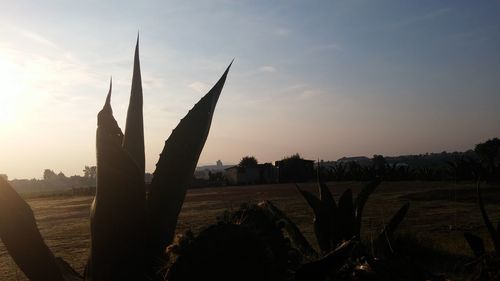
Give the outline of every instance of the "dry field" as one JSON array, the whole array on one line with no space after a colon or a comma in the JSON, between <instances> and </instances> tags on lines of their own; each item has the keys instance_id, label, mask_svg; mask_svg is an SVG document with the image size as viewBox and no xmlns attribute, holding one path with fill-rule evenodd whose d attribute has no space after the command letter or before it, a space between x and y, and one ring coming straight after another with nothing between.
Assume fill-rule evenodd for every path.
<instances>
[{"instance_id":1,"label":"dry field","mask_svg":"<svg viewBox=\"0 0 500 281\"><path fill-rule=\"evenodd\" d=\"M475 200L475 183L427 182L387 182L381 184L369 200L365 210L362 233L368 241L398 209L404 202L410 201L410 209L400 230L411 234L427 244L455 255L471 255L463 237L463 231L471 231L485 238L488 238ZM271 200L288 215L290 219L296 223L310 241L314 241L311 224L312 213L292 184L277 184L273 185L244 186L209 188L190 190L180 216L178 233L190 228L196 231L213 222L222 211L229 208L238 208L241 203ZM89 207L92 197L79 197L57 196L56 197L34 198L26 199L33 209L43 236L50 247L57 256L61 256L81 272L89 253ZM8 255L0 241L0 280L27 280ZM500 221L500 186L496 187L485 187L484 195L488 211L494 222ZM337 201L341 192L350 187L356 194L363 183L351 182L328 183ZM316 184L300 184L310 190L316 190Z\"/></svg>"}]
</instances>

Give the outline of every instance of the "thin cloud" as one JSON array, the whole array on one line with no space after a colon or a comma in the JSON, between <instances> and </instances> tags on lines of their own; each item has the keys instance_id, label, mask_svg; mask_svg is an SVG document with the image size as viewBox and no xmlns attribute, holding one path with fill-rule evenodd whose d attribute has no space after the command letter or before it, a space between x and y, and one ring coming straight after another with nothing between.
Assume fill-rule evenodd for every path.
<instances>
[{"instance_id":1,"label":"thin cloud","mask_svg":"<svg viewBox=\"0 0 500 281\"><path fill-rule=\"evenodd\" d=\"M200 93L204 92L209 88L208 84L205 83L200 81L196 81L188 85L188 87L198 93Z\"/></svg>"},{"instance_id":2,"label":"thin cloud","mask_svg":"<svg viewBox=\"0 0 500 281\"><path fill-rule=\"evenodd\" d=\"M19 35L29 40L34 43L36 43L47 46L48 47L54 48L61 49L58 45L43 35L41 34L28 29L23 28L9 24L4 24L3 28L4 27L7 30L11 32L15 35Z\"/></svg>"},{"instance_id":3,"label":"thin cloud","mask_svg":"<svg viewBox=\"0 0 500 281\"><path fill-rule=\"evenodd\" d=\"M263 66L259 68L259 72L273 73L277 72L277 69L275 67L271 66Z\"/></svg>"},{"instance_id":4,"label":"thin cloud","mask_svg":"<svg viewBox=\"0 0 500 281\"><path fill-rule=\"evenodd\" d=\"M165 79L159 77L155 77L150 75L149 78L145 78L142 80L143 86L146 89L153 89L157 88L158 89L165 88L166 83Z\"/></svg>"},{"instance_id":5,"label":"thin cloud","mask_svg":"<svg viewBox=\"0 0 500 281\"><path fill-rule=\"evenodd\" d=\"M279 92L282 93L286 93L295 92L299 90L308 88L308 84L303 83L299 83L297 84L293 84L284 88L281 88Z\"/></svg>"},{"instance_id":6,"label":"thin cloud","mask_svg":"<svg viewBox=\"0 0 500 281\"><path fill-rule=\"evenodd\" d=\"M315 98L320 96L324 94L325 90L320 88L316 88L312 86L305 83L298 83L286 87L281 89L279 92L281 97L287 100L290 96L291 97L298 100L307 100Z\"/></svg>"},{"instance_id":7,"label":"thin cloud","mask_svg":"<svg viewBox=\"0 0 500 281\"><path fill-rule=\"evenodd\" d=\"M44 45L50 47L59 49L59 46L55 43L45 37L40 34L28 30L22 29L18 29L19 33L26 38L27 38L33 41Z\"/></svg>"}]
</instances>

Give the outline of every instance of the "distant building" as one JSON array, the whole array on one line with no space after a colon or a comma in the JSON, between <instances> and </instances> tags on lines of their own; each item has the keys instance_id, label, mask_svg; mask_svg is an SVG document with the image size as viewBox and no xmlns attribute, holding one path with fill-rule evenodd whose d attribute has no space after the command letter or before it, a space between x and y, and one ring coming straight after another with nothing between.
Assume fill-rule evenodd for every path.
<instances>
[{"instance_id":1,"label":"distant building","mask_svg":"<svg viewBox=\"0 0 500 281\"><path fill-rule=\"evenodd\" d=\"M210 165L200 166L196 167L194 174L194 178L198 179L209 180L210 176L210 174L212 174L220 172L224 173L225 169L226 169L233 166L231 165L223 165L222 161L218 160L217 162L216 160L216 165Z\"/></svg>"},{"instance_id":2,"label":"distant building","mask_svg":"<svg viewBox=\"0 0 500 281\"><path fill-rule=\"evenodd\" d=\"M194 174L194 178L196 179L200 179L207 180L209 179L210 170L208 169L201 169L203 170L197 169L199 170L195 170Z\"/></svg>"},{"instance_id":3,"label":"distant building","mask_svg":"<svg viewBox=\"0 0 500 281\"><path fill-rule=\"evenodd\" d=\"M5 174L0 174L0 177L7 181L8 181L8 176Z\"/></svg>"},{"instance_id":4,"label":"distant building","mask_svg":"<svg viewBox=\"0 0 500 281\"><path fill-rule=\"evenodd\" d=\"M259 164L254 167L247 167L233 166L225 169L225 176L228 184L237 185L250 184L254 184L277 183L277 169L270 163L265 163L263 164Z\"/></svg>"},{"instance_id":5,"label":"distant building","mask_svg":"<svg viewBox=\"0 0 500 281\"><path fill-rule=\"evenodd\" d=\"M315 177L314 160L308 160L297 157L291 157L275 162L275 165L278 169L278 179L280 183L293 182L303 182L311 180Z\"/></svg>"}]
</instances>

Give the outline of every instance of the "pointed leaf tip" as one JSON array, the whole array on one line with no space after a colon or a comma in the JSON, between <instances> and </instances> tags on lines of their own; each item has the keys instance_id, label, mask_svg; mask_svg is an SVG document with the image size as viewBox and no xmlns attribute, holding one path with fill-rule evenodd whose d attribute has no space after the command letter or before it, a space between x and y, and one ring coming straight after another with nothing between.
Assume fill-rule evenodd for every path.
<instances>
[{"instance_id":1,"label":"pointed leaf tip","mask_svg":"<svg viewBox=\"0 0 500 281\"><path fill-rule=\"evenodd\" d=\"M209 91L209 93L221 83L222 83L222 87L224 85L227 75L234 61L234 57L228 66L221 77L213 87L213 89Z\"/></svg>"},{"instance_id":2,"label":"pointed leaf tip","mask_svg":"<svg viewBox=\"0 0 500 281\"><path fill-rule=\"evenodd\" d=\"M137 35L135 50L135 54L136 58L138 56L139 48L139 32Z\"/></svg>"},{"instance_id":3,"label":"pointed leaf tip","mask_svg":"<svg viewBox=\"0 0 500 281\"><path fill-rule=\"evenodd\" d=\"M319 181L319 188L320 200L326 205L330 212L334 212L337 210L337 206L333 197L328 187L325 183L324 181Z\"/></svg>"},{"instance_id":4,"label":"pointed leaf tip","mask_svg":"<svg viewBox=\"0 0 500 281\"><path fill-rule=\"evenodd\" d=\"M111 110L111 103L110 105L111 100L112 84L112 78L111 76L110 81L108 93L106 97L105 103L103 107L103 110Z\"/></svg>"},{"instance_id":5,"label":"pointed leaf tip","mask_svg":"<svg viewBox=\"0 0 500 281\"><path fill-rule=\"evenodd\" d=\"M144 174L145 170L144 134L143 123L143 94L141 73L140 69L139 48L139 39L138 37L134 57L134 63L131 89L129 105L127 113L126 123L124 137L122 146L129 153L140 169Z\"/></svg>"},{"instance_id":6,"label":"pointed leaf tip","mask_svg":"<svg viewBox=\"0 0 500 281\"><path fill-rule=\"evenodd\" d=\"M479 237L469 232L464 232L464 236L471 249L476 257L480 257L484 255L486 251L485 249L483 240Z\"/></svg>"},{"instance_id":7,"label":"pointed leaf tip","mask_svg":"<svg viewBox=\"0 0 500 281\"><path fill-rule=\"evenodd\" d=\"M235 59L236 58L233 58L228 66L226 70L226 74L228 72L232 65Z\"/></svg>"},{"instance_id":8,"label":"pointed leaf tip","mask_svg":"<svg viewBox=\"0 0 500 281\"><path fill-rule=\"evenodd\" d=\"M400 224L402 222L408 211L410 204L411 203L407 202L396 212L385 227L381 235L387 235L390 237L392 236L396 229Z\"/></svg>"}]
</instances>

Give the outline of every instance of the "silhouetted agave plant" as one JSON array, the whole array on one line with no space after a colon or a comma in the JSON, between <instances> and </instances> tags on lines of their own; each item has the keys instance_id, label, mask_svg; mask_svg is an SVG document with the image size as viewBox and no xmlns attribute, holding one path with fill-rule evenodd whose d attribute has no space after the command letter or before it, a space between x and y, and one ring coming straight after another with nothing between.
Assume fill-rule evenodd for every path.
<instances>
[{"instance_id":1,"label":"silhouetted agave plant","mask_svg":"<svg viewBox=\"0 0 500 281\"><path fill-rule=\"evenodd\" d=\"M490 236L490 238L494 247L494 252L488 253L484 245L483 239L469 232L464 233L465 238L473 252L476 258L475 263L475 271L472 277L472 280L500 280L500 220L497 224L496 229L491 221L486 211L484 203L481 194L481 189L478 181L477 188L477 197L478 203L483 220Z\"/></svg>"},{"instance_id":2,"label":"silhouetted agave plant","mask_svg":"<svg viewBox=\"0 0 500 281\"><path fill-rule=\"evenodd\" d=\"M301 256L298 250L292 247L289 239L284 236L282 229L285 225L264 205L272 203L266 201L259 204L243 204L238 210L225 212L217 218L217 223L209 226L196 235L189 231L182 235L178 235L175 243L168 247L169 259L167 281L188 280L245 280L252 281L257 280L282 281L291 280L294 272L301 262Z\"/></svg>"},{"instance_id":3,"label":"silhouetted agave plant","mask_svg":"<svg viewBox=\"0 0 500 281\"><path fill-rule=\"evenodd\" d=\"M164 266L166 246L172 243L179 213L185 198L187 188L208 135L214 110L228 73L231 64L211 90L194 106L173 131L167 140L156 167L153 179L147 193L144 182L145 162L142 104L143 100L138 45L137 41L135 53L131 92L125 130L122 132L113 116L110 102L111 96L111 84L103 109L99 112L96 141L97 147L97 191L91 207L91 247L90 256L83 278L66 263L55 257L43 240L30 207L12 188L6 181L0 178L0 237L13 259L30 280L37 281L89 280L93 281L132 280L162 280L160 269Z\"/></svg>"},{"instance_id":4,"label":"silhouetted agave plant","mask_svg":"<svg viewBox=\"0 0 500 281\"><path fill-rule=\"evenodd\" d=\"M359 239L361 230L362 215L364 207L369 197L381 182L377 180L368 183L361 191L353 201L352 189L346 189L341 196L337 204L325 183L319 182L319 198L307 191L301 189L297 186L300 193L306 200L314 212L314 232L320 249L323 253L327 253L335 249L345 241L355 238ZM388 234L392 234L404 217L409 207L407 202L398 212L387 225L379 237L381 239Z\"/></svg>"},{"instance_id":5,"label":"silhouetted agave plant","mask_svg":"<svg viewBox=\"0 0 500 281\"><path fill-rule=\"evenodd\" d=\"M363 279L363 277L378 274L377 279L387 275L387 268L382 276L376 270L384 265L372 255L372 251L366 248L361 242L360 237L363 209L369 197L380 183L379 179L368 183L360 192L354 201L351 189L345 190L337 204L329 189L323 182L319 182L319 198L307 191L301 189L297 186L298 190L313 210L314 214L314 233L322 254L320 258L312 262L304 264L296 273L295 280L324 280L329 276L335 276L340 280ZM388 247L395 230L402 221L408 210L410 204L406 202L391 219L374 242L372 246L383 250Z\"/></svg>"}]
</instances>

